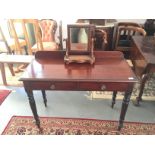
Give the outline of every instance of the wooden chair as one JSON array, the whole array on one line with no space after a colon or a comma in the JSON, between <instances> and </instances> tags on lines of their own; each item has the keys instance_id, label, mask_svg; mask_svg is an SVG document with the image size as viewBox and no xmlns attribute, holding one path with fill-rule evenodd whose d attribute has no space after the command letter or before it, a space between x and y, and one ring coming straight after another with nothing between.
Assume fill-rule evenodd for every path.
<instances>
[{"instance_id":1,"label":"wooden chair","mask_svg":"<svg viewBox=\"0 0 155 155\"><path fill-rule=\"evenodd\" d=\"M40 50L44 50L42 40L40 31L39 26L38 20L36 19L23 19L22 22L24 34L27 42L28 53L31 55L35 53L35 52ZM33 28L34 34L35 43L33 44L31 44L30 39L31 36L28 35L28 32L26 26L27 25L29 24L32 24Z\"/></svg>"},{"instance_id":2,"label":"wooden chair","mask_svg":"<svg viewBox=\"0 0 155 155\"><path fill-rule=\"evenodd\" d=\"M7 40L9 46L11 50L12 51L16 53L14 54L25 54L26 52L26 48L27 44L25 38L22 38L22 39L18 36L21 35L24 37L24 34L22 30L22 25L18 22L21 20L15 19L9 19L8 22L9 27L10 35L12 38Z\"/></svg>"},{"instance_id":3,"label":"wooden chair","mask_svg":"<svg viewBox=\"0 0 155 155\"><path fill-rule=\"evenodd\" d=\"M40 21L37 19L14 19L13 18L12 23L16 21L17 22L19 22L22 26L23 31L24 35L27 45L27 50L29 55L31 55L35 53L37 51L42 50L40 51L49 50L57 50L58 48L58 44L56 44L54 36L56 30L55 25L56 24L52 24L55 26L48 27L51 24L47 23L47 25L48 25L45 29L45 26L43 26L45 23L43 25L43 21L42 20L40 24ZM31 37L28 33L27 25L30 24L31 24L33 28L34 36L35 43L33 45L30 40L32 36ZM50 30L52 29L51 33L53 34L48 33L48 37L47 37L45 32L50 29ZM50 21L53 23L55 23L54 21ZM47 20L45 21L47 22ZM41 26L42 24L42 27Z\"/></svg>"},{"instance_id":4,"label":"wooden chair","mask_svg":"<svg viewBox=\"0 0 155 155\"><path fill-rule=\"evenodd\" d=\"M27 51L28 55L32 55L32 46L30 41L30 37L32 37L28 35L27 24L32 24L33 26L33 27L35 34L35 40L38 44L39 41L38 40L39 36L38 38L38 31L40 30L37 30L38 26L37 24L38 22L34 19L10 19L9 22L11 26L12 32L14 37L17 41L17 45L18 49L20 52L19 54L22 54L21 49L21 47L17 38L17 33L18 29L17 28L19 27L15 27L15 23L16 24L20 25L22 29L21 30L24 36L27 48ZM41 45L41 50L43 49ZM39 43L38 47L40 45ZM41 35L40 38L41 40ZM39 50L39 47L38 48Z\"/></svg>"},{"instance_id":5,"label":"wooden chair","mask_svg":"<svg viewBox=\"0 0 155 155\"><path fill-rule=\"evenodd\" d=\"M3 53L8 54L12 54L12 52L8 44L4 34L0 25L0 54L3 54ZM13 77L15 74L13 69L13 65L8 63L9 64L7 64L12 75ZM3 65L2 67L3 63L2 65L1 63L0 68L2 72L1 74L2 74L3 77L3 71L4 73L3 69ZM1 55L0 56L1 58Z\"/></svg>"},{"instance_id":6,"label":"wooden chair","mask_svg":"<svg viewBox=\"0 0 155 155\"><path fill-rule=\"evenodd\" d=\"M1 53L12 54L12 52L8 44L3 32L1 26L0 27L0 55Z\"/></svg>"},{"instance_id":7,"label":"wooden chair","mask_svg":"<svg viewBox=\"0 0 155 155\"><path fill-rule=\"evenodd\" d=\"M59 48L59 47L55 40L55 35L57 28L57 22L55 20L49 19L44 19L39 21L39 25L41 30L42 41L44 49L45 50L58 50Z\"/></svg>"},{"instance_id":8,"label":"wooden chair","mask_svg":"<svg viewBox=\"0 0 155 155\"><path fill-rule=\"evenodd\" d=\"M25 67L31 62L34 57L32 56L27 55L23 55L19 52L22 52L22 47L20 43L17 41L16 43L15 39L13 39L15 44L14 46L10 46L8 43L6 38L0 25L0 47L1 51L0 58L0 68L2 79L3 84L6 85L7 85L7 80L5 72L5 64L7 64L9 68L12 75L13 76L16 74L14 73L21 71L21 68L23 71L23 67ZM12 32L13 32L14 36L17 37L17 34L15 30L16 30L14 26L13 28L14 28ZM13 26L14 22L17 22L17 20L13 21L11 21L10 26ZM17 67L16 71L14 71L14 64L16 64ZM18 64L23 64L19 66L17 66L17 65ZM13 49L12 51L12 47L14 47ZM3 49L1 48L2 46L3 48ZM11 28L13 27L9 27ZM17 39L19 38L15 38Z\"/></svg>"},{"instance_id":9,"label":"wooden chair","mask_svg":"<svg viewBox=\"0 0 155 155\"><path fill-rule=\"evenodd\" d=\"M132 47L131 46L131 37L135 35L141 35L145 36L146 34L145 30L138 25L139 24L133 23L129 23L123 24L125 23L120 23L117 27L116 35L115 37L115 41L114 50L122 51L124 54L125 58L129 58L130 56L130 51Z\"/></svg>"},{"instance_id":10,"label":"wooden chair","mask_svg":"<svg viewBox=\"0 0 155 155\"><path fill-rule=\"evenodd\" d=\"M63 36L62 23L62 21L60 21L59 24L59 29L58 27L59 33L59 37L58 35L59 41L59 49L62 50L63 50L63 40L64 42Z\"/></svg>"},{"instance_id":11,"label":"wooden chair","mask_svg":"<svg viewBox=\"0 0 155 155\"><path fill-rule=\"evenodd\" d=\"M23 19L9 19L10 30L14 38L16 47L15 50L15 55L32 55L32 53L30 49L30 42L29 40L27 31L26 26ZM24 70L28 63L26 62L25 64L24 58L24 56L22 61L21 59L18 67L17 65L17 68L15 72L19 72ZM24 40L24 44L22 44L21 43L19 38L17 34L18 34L19 29L20 27L20 32L23 36ZM23 52L23 45L24 45L25 48L26 46L26 53ZM19 64L16 62L15 62L15 63ZM23 61L23 65L22 63ZM22 60L22 57L21 58Z\"/></svg>"},{"instance_id":12,"label":"wooden chair","mask_svg":"<svg viewBox=\"0 0 155 155\"><path fill-rule=\"evenodd\" d=\"M94 36L95 34L94 39L95 37L94 42L94 48L97 49L97 47L101 47L99 49L105 50L106 48L107 42L108 44L107 39L107 32L103 30L95 28L94 32L95 30L95 32Z\"/></svg>"},{"instance_id":13,"label":"wooden chair","mask_svg":"<svg viewBox=\"0 0 155 155\"><path fill-rule=\"evenodd\" d=\"M121 26L128 27L128 26L139 27L141 28L141 25L137 23L133 22L117 22L119 23L115 23L114 27L113 36L112 48L114 51L115 48L116 40L118 32L118 28Z\"/></svg>"},{"instance_id":14,"label":"wooden chair","mask_svg":"<svg viewBox=\"0 0 155 155\"><path fill-rule=\"evenodd\" d=\"M13 76L15 76L15 74L18 70L18 72L22 70L20 69L23 68L23 64L24 64L24 67L28 65L32 60L35 57L27 55L21 55L16 53L20 53L18 51L12 52L11 48L10 47L7 42L6 38L2 30L1 25L0 27L0 47L4 47L2 48L4 49L0 48L1 49L0 54L0 68L2 79L3 84L6 85L7 85L7 80L5 72L5 64L7 64L9 68L12 75ZM22 64L22 67L21 65L18 67L17 68L15 72L13 68L13 66L15 63L17 67L17 65L17 64Z\"/></svg>"}]
</instances>

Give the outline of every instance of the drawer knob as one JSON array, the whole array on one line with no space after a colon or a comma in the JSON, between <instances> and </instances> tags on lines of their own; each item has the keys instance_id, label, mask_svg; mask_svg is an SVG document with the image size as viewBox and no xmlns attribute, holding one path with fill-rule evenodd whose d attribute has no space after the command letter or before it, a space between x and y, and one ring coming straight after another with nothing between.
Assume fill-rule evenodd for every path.
<instances>
[{"instance_id":1,"label":"drawer knob","mask_svg":"<svg viewBox=\"0 0 155 155\"><path fill-rule=\"evenodd\" d=\"M54 90L55 89L55 85L53 83L50 87L50 89Z\"/></svg>"},{"instance_id":2,"label":"drawer knob","mask_svg":"<svg viewBox=\"0 0 155 155\"><path fill-rule=\"evenodd\" d=\"M106 85L102 85L101 88L102 91L106 90Z\"/></svg>"}]
</instances>

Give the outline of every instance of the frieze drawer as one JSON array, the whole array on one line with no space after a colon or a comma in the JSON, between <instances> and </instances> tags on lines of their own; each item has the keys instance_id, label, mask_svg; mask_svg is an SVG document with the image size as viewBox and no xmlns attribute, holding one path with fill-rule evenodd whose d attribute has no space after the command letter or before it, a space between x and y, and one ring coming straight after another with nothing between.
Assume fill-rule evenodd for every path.
<instances>
[{"instance_id":1,"label":"frieze drawer","mask_svg":"<svg viewBox=\"0 0 155 155\"><path fill-rule=\"evenodd\" d=\"M41 82L29 82L29 86L33 88L33 89L40 90L40 89L45 90L76 90L77 88L77 83L75 82L57 82L59 81L55 82L51 82L49 81L45 82L39 81Z\"/></svg>"},{"instance_id":2,"label":"frieze drawer","mask_svg":"<svg viewBox=\"0 0 155 155\"><path fill-rule=\"evenodd\" d=\"M119 83L115 83L109 82L111 83L105 82L93 82L95 83L89 82L82 82L84 83L79 83L78 86L79 90L88 90L92 91L90 90L95 91L114 91L115 89L119 91L124 91L125 88L126 90L127 84L125 83L121 83L123 84Z\"/></svg>"}]
</instances>

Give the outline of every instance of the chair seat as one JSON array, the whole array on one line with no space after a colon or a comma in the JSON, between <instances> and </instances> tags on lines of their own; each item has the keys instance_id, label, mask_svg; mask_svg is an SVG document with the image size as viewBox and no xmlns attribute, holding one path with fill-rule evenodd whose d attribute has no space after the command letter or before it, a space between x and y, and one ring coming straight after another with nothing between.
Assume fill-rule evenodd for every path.
<instances>
[{"instance_id":1,"label":"chair seat","mask_svg":"<svg viewBox=\"0 0 155 155\"><path fill-rule=\"evenodd\" d=\"M16 46L15 48L15 40L10 38L10 39L7 40L8 44L11 49L11 50L15 50ZM18 39L19 43L21 47L26 46L26 41L23 39Z\"/></svg>"},{"instance_id":2,"label":"chair seat","mask_svg":"<svg viewBox=\"0 0 155 155\"><path fill-rule=\"evenodd\" d=\"M53 42L43 42L42 41L44 50L58 50L58 48L59 48L57 43ZM32 47L32 51L35 52L38 48L37 49L37 44L34 44Z\"/></svg>"},{"instance_id":3,"label":"chair seat","mask_svg":"<svg viewBox=\"0 0 155 155\"><path fill-rule=\"evenodd\" d=\"M15 50L16 50L15 41L15 40L10 38L10 39L7 40L8 45L11 49L12 51ZM8 51L4 42L0 42L0 52L6 52L7 54ZM26 46L26 41L23 39L19 39L19 42L21 47Z\"/></svg>"}]
</instances>

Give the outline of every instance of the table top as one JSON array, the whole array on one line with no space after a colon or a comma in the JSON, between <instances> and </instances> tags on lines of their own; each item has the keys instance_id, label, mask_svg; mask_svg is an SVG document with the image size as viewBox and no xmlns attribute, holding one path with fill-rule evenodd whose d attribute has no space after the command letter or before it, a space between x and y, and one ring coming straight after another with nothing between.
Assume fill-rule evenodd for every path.
<instances>
[{"instance_id":1,"label":"table top","mask_svg":"<svg viewBox=\"0 0 155 155\"><path fill-rule=\"evenodd\" d=\"M117 51L96 51L94 52L95 58L95 64L93 65L86 63L79 64L77 63L65 64L64 61L64 51L38 51L35 56L35 58L29 65L23 75L20 79L22 81L52 81L50 80L59 81L78 81L105 82L123 82L132 83L137 82L137 78L124 58L122 53Z\"/></svg>"},{"instance_id":2,"label":"table top","mask_svg":"<svg viewBox=\"0 0 155 155\"><path fill-rule=\"evenodd\" d=\"M144 57L148 64L152 64L155 65L155 37L153 36L144 36L146 37L142 36L134 36L132 37L133 41L141 54Z\"/></svg>"}]
</instances>

